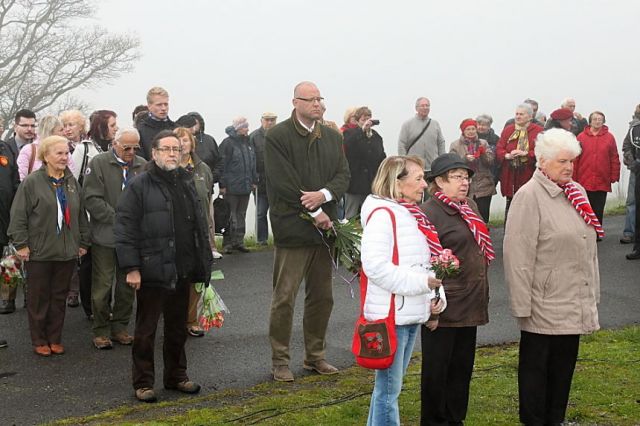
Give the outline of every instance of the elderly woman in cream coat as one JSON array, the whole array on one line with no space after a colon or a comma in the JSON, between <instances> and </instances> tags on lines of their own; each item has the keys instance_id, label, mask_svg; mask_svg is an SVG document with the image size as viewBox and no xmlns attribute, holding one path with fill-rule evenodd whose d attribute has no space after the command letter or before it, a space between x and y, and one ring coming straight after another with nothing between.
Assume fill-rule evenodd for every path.
<instances>
[{"instance_id":1,"label":"elderly woman in cream coat","mask_svg":"<svg viewBox=\"0 0 640 426\"><path fill-rule=\"evenodd\" d=\"M524 185L513 198L504 240L504 266L512 312L518 322L521 333L518 375L520 421L525 424L559 424L564 421L569 394L579 346L579 336L599 329L597 305L600 295L596 237L602 235L602 228L588 202L584 188L572 181L573 161L582 151L574 135L562 129L551 129L537 137L535 151L538 167L531 180Z\"/></svg>"},{"instance_id":2,"label":"elderly woman in cream coat","mask_svg":"<svg viewBox=\"0 0 640 426\"><path fill-rule=\"evenodd\" d=\"M421 200L426 184L423 173L424 164L420 158L412 156L395 156L384 159L372 184L372 195L368 196L362 207L363 236L362 241L362 267L368 278L367 291L363 310L365 318L371 321L388 317L391 297L395 295L395 316L397 339L397 349L392 365L388 369L376 370L375 381L367 425L400 425L398 398L401 390L403 378L409 363L420 324L435 325L427 322L431 314L440 314L446 306L445 290L440 290L441 298L438 302L434 288L442 285L429 268L430 251L426 236L419 226L426 219L417 204ZM392 262L393 244L397 244L398 264ZM392 216L395 220L395 230L392 220Z\"/></svg>"}]
</instances>

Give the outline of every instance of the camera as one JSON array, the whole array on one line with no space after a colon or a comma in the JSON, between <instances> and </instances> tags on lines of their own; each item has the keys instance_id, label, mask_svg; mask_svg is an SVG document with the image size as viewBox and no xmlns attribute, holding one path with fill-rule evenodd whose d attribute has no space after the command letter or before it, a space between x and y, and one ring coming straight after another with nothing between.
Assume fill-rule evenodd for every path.
<instances>
[{"instance_id":1,"label":"camera","mask_svg":"<svg viewBox=\"0 0 640 426\"><path fill-rule=\"evenodd\" d=\"M371 119L371 125L373 126L378 125L380 124L380 120L375 119Z\"/></svg>"}]
</instances>

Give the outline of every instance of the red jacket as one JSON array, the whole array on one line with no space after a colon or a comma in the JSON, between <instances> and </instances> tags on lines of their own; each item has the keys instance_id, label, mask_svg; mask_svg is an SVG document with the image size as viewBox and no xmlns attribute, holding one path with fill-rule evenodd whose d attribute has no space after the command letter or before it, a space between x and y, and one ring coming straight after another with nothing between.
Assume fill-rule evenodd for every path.
<instances>
[{"instance_id":1,"label":"red jacket","mask_svg":"<svg viewBox=\"0 0 640 426\"><path fill-rule=\"evenodd\" d=\"M542 127L532 123L527 127L529 144L528 161L519 165L519 167L514 167L512 161L505 159L505 154L509 153L517 148L517 140L508 140L515 130L515 124L507 125L503 130L496 147L496 158L501 167L500 180L501 194L506 197L512 197L518 189L530 180L535 170L535 153L534 155L535 140L538 134L543 131Z\"/></svg>"},{"instance_id":2,"label":"red jacket","mask_svg":"<svg viewBox=\"0 0 640 426\"><path fill-rule=\"evenodd\" d=\"M591 134L591 127L587 126L577 137L582 147L582 154L575 159L574 164L573 179L584 187L588 191L600 191L611 192L611 184L618 181L620 176L620 164L617 146L614 136L608 131L608 127L605 124L599 131L597 135Z\"/></svg>"}]
</instances>

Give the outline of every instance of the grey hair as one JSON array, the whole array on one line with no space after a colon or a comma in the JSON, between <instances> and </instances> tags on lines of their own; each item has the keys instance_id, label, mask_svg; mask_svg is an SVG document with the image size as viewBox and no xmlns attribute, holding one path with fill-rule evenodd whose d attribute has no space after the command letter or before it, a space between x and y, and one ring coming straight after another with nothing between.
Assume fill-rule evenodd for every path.
<instances>
[{"instance_id":1,"label":"grey hair","mask_svg":"<svg viewBox=\"0 0 640 426\"><path fill-rule=\"evenodd\" d=\"M516 110L519 109L525 110L532 119L533 117L533 110L532 106L528 103L520 103L516 108Z\"/></svg>"},{"instance_id":2,"label":"grey hair","mask_svg":"<svg viewBox=\"0 0 640 426\"><path fill-rule=\"evenodd\" d=\"M140 140L140 136L139 132L136 128L130 127L124 127L122 128L118 128L114 138L114 142L118 142L124 134L131 134L136 136L139 142Z\"/></svg>"},{"instance_id":3,"label":"grey hair","mask_svg":"<svg viewBox=\"0 0 640 426\"><path fill-rule=\"evenodd\" d=\"M481 114L476 117L476 121L480 123L485 123L491 126L493 122L493 118L488 114Z\"/></svg>"},{"instance_id":4,"label":"grey hair","mask_svg":"<svg viewBox=\"0 0 640 426\"><path fill-rule=\"evenodd\" d=\"M560 108L566 108L566 105L571 101L573 101L575 104L575 99L570 97L566 97L562 102L560 106L562 107Z\"/></svg>"},{"instance_id":5,"label":"grey hair","mask_svg":"<svg viewBox=\"0 0 640 426\"><path fill-rule=\"evenodd\" d=\"M56 116L48 115L43 117L39 120L38 129L38 135L41 140L53 135L53 132L56 127L63 127L62 121Z\"/></svg>"},{"instance_id":6,"label":"grey hair","mask_svg":"<svg viewBox=\"0 0 640 426\"><path fill-rule=\"evenodd\" d=\"M536 114L535 119L539 121L542 119L546 120L547 118L547 117L546 113L542 112L543 111L538 111Z\"/></svg>"},{"instance_id":7,"label":"grey hair","mask_svg":"<svg viewBox=\"0 0 640 426\"><path fill-rule=\"evenodd\" d=\"M427 100L430 104L430 100L426 97L420 97L416 100L415 105L416 109L417 108L419 104L422 100Z\"/></svg>"},{"instance_id":8,"label":"grey hair","mask_svg":"<svg viewBox=\"0 0 640 426\"><path fill-rule=\"evenodd\" d=\"M574 134L563 129L553 128L540 133L537 137L534 150L536 158L538 162L543 158L547 160L554 159L562 150L566 150L574 154L574 158L578 156L582 151L580 144Z\"/></svg>"}]
</instances>

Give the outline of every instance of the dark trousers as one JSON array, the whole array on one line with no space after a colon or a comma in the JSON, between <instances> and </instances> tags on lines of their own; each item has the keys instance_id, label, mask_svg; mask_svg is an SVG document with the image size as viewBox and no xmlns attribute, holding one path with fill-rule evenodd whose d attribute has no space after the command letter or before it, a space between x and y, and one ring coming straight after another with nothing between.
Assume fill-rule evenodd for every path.
<instances>
[{"instance_id":1,"label":"dark trousers","mask_svg":"<svg viewBox=\"0 0 640 426\"><path fill-rule=\"evenodd\" d=\"M66 299L70 283L71 276L76 265L76 259L65 261L26 261L27 283L27 309L31 339L34 346L39 346L51 344L60 344L66 309Z\"/></svg>"},{"instance_id":2,"label":"dark trousers","mask_svg":"<svg viewBox=\"0 0 640 426\"><path fill-rule=\"evenodd\" d=\"M89 318L92 314L91 299L92 273L92 260L91 249L89 248L86 254L80 258L78 269L79 286L80 300L85 313Z\"/></svg>"},{"instance_id":3,"label":"dark trousers","mask_svg":"<svg viewBox=\"0 0 640 426\"><path fill-rule=\"evenodd\" d=\"M142 286L137 292L137 306L134 341L132 349L133 367L133 389L146 388L152 388L155 380L154 357L155 336L158 323L161 314L163 315L164 321L163 359L164 365L163 384L168 387L174 387L178 383L189 379L186 373L187 365L185 347L187 335L186 325L189 296L189 282L178 281L175 289Z\"/></svg>"},{"instance_id":4,"label":"dark trousers","mask_svg":"<svg viewBox=\"0 0 640 426\"><path fill-rule=\"evenodd\" d=\"M606 204L607 192L603 191L587 191L587 197L592 208L594 212L601 224L603 224L603 219L605 204Z\"/></svg>"},{"instance_id":5,"label":"dark trousers","mask_svg":"<svg viewBox=\"0 0 640 426\"><path fill-rule=\"evenodd\" d=\"M233 248L244 245L244 238L246 230L246 213L250 196L248 195L240 195L226 194L225 197L229 204L231 216L229 230L224 234L223 241L223 246L225 249L229 248Z\"/></svg>"},{"instance_id":6,"label":"dark trousers","mask_svg":"<svg viewBox=\"0 0 640 426\"><path fill-rule=\"evenodd\" d=\"M257 235L256 237L258 243L266 243L268 239L268 217L269 201L266 192L258 192L256 198L255 196L256 204Z\"/></svg>"},{"instance_id":7,"label":"dark trousers","mask_svg":"<svg viewBox=\"0 0 640 426\"><path fill-rule=\"evenodd\" d=\"M579 335L545 335L521 331L518 373L519 401L519 409L520 421L526 425L536 425L559 424L564 421L572 379L577 357L579 345Z\"/></svg>"},{"instance_id":8,"label":"dark trousers","mask_svg":"<svg viewBox=\"0 0 640 426\"><path fill-rule=\"evenodd\" d=\"M462 424L466 416L469 398L469 389L475 356L477 327L439 327L433 332L423 326L421 330L422 351L421 402L421 425L449 425Z\"/></svg>"},{"instance_id":9,"label":"dark trousers","mask_svg":"<svg viewBox=\"0 0 640 426\"><path fill-rule=\"evenodd\" d=\"M636 203L635 216L635 236L634 251L640 251L640 200L640 183L640 172L636 174L635 185L635 193L634 191Z\"/></svg>"},{"instance_id":10,"label":"dark trousers","mask_svg":"<svg viewBox=\"0 0 640 426\"><path fill-rule=\"evenodd\" d=\"M507 195L506 200L505 211L504 222L504 226L506 227L508 215L508 213L513 197L508 197Z\"/></svg>"},{"instance_id":11,"label":"dark trousers","mask_svg":"<svg viewBox=\"0 0 640 426\"><path fill-rule=\"evenodd\" d=\"M474 200L478 206L479 212L485 223L489 223L490 213L490 207L492 198L492 194L488 196L480 197L474 197Z\"/></svg>"}]
</instances>

